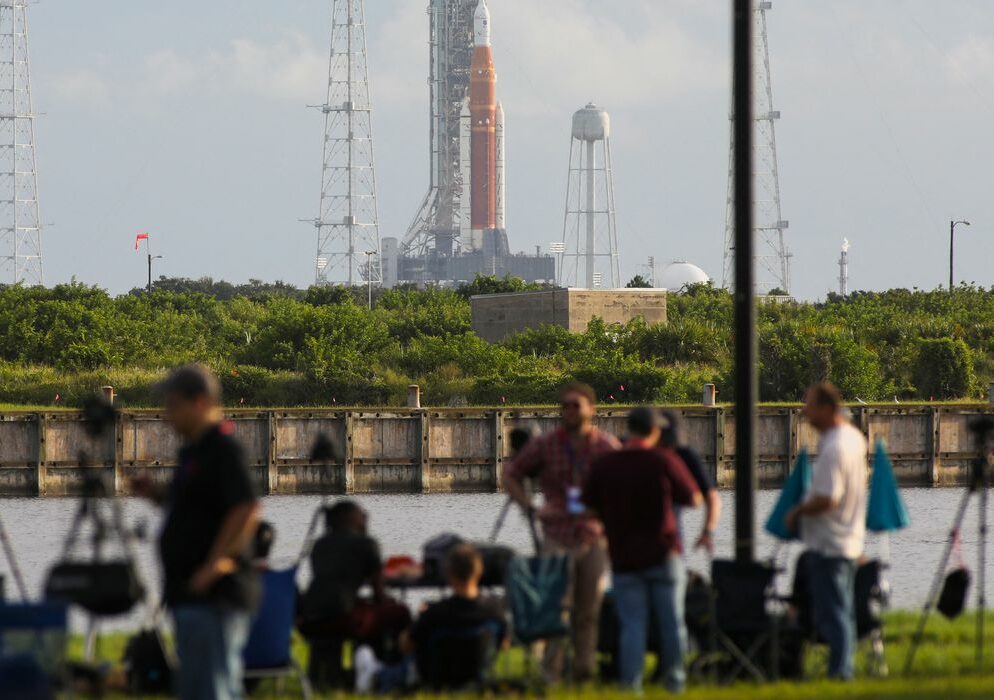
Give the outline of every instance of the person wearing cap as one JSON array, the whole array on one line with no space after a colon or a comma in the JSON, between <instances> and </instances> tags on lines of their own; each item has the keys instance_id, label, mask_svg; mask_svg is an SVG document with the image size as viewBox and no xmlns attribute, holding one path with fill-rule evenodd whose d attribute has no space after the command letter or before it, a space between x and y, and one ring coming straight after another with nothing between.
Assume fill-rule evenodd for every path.
<instances>
[{"instance_id":1,"label":"person wearing cap","mask_svg":"<svg viewBox=\"0 0 994 700\"><path fill-rule=\"evenodd\" d=\"M156 501L166 509L165 521L158 541L164 576L164 600L174 619L176 648L180 663L177 690L183 700L242 698L242 652L248 637L252 612L259 601L258 575L252 563L252 541L257 530L260 508L241 447L233 435L233 424L221 421L219 380L201 365L188 365L174 370L159 388L164 398L166 416L182 441L171 483L164 489L145 476L132 480L132 492Z\"/></svg>"},{"instance_id":2,"label":"person wearing cap","mask_svg":"<svg viewBox=\"0 0 994 700\"><path fill-rule=\"evenodd\" d=\"M672 692L682 692L686 679L683 661L687 646L683 609L686 575L673 504L697 507L702 503L701 493L686 467L671 449L657 447L663 419L652 409L638 406L628 415L628 429L631 437L622 450L598 456L591 464L583 491L583 501L603 522L607 537L612 570L613 592L620 630L619 659L621 684L633 690L641 690L650 617L654 617L662 647L660 663L662 683Z\"/></svg>"}]
</instances>

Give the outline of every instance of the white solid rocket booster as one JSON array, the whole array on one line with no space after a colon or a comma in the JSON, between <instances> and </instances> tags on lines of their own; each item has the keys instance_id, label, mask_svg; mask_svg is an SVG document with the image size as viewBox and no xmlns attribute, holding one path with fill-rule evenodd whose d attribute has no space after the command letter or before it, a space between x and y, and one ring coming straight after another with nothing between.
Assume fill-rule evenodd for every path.
<instances>
[{"instance_id":1,"label":"white solid rocket booster","mask_svg":"<svg viewBox=\"0 0 994 700\"><path fill-rule=\"evenodd\" d=\"M471 221L472 211L472 197L471 193L472 183L471 136L471 116L469 106L469 98L467 97L464 102L460 115L460 143L459 147L460 159L460 167L462 186L460 197L460 238L461 246L470 250L478 249L478 245L473 241Z\"/></svg>"},{"instance_id":2,"label":"white solid rocket booster","mask_svg":"<svg viewBox=\"0 0 994 700\"><path fill-rule=\"evenodd\" d=\"M496 151L496 195L495 228L499 230L505 230L506 181L505 158L505 120L501 102L498 101L496 107L495 129Z\"/></svg>"}]
</instances>

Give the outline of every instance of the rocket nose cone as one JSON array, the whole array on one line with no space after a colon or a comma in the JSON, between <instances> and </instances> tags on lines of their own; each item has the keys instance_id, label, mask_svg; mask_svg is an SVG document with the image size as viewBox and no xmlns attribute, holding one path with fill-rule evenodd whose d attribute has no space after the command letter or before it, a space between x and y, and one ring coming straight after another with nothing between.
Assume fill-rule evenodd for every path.
<instances>
[{"instance_id":1,"label":"rocket nose cone","mask_svg":"<svg viewBox=\"0 0 994 700\"><path fill-rule=\"evenodd\" d=\"M486 0L480 0L474 15L474 46L490 46L490 15Z\"/></svg>"}]
</instances>

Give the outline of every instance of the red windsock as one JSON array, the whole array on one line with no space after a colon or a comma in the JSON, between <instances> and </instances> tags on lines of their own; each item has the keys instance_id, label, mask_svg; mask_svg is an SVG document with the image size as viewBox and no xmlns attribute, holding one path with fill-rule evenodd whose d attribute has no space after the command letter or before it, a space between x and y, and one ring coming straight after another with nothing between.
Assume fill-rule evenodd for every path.
<instances>
[{"instance_id":1,"label":"red windsock","mask_svg":"<svg viewBox=\"0 0 994 700\"><path fill-rule=\"evenodd\" d=\"M149 240L149 233L141 232L136 235L135 244L134 243L135 248L135 252L139 250L139 245L141 240Z\"/></svg>"}]
</instances>

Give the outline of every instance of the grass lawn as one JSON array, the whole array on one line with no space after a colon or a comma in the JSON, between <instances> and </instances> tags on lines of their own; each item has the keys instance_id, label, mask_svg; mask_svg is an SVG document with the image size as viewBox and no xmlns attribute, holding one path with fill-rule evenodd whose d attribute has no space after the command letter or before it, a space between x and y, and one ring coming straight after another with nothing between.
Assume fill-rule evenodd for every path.
<instances>
[{"instance_id":1,"label":"grass lawn","mask_svg":"<svg viewBox=\"0 0 994 700\"><path fill-rule=\"evenodd\" d=\"M994 612L987 617L985 629L986 662L982 672L978 672L975 663L975 616L967 613L952 623L935 614L930 619L910 677L902 677L904 661L918 618L914 612L893 612L886 615L885 633L886 655L891 677L879 679L866 677L866 649L862 644L857 659L857 680L849 685L824 681L825 654L823 649L813 649L808 655L807 664L810 681L759 685L743 683L731 686L692 685L684 697L691 699L740 700L819 700L837 698L861 698L887 700L909 699L994 698ZM587 688L552 690L546 696L552 698L622 698L628 695L610 688L592 686ZM520 677L524 659L519 649L505 654L497 663L497 676ZM126 639L122 633L103 637L100 648L101 659L120 660ZM294 681L288 680L281 696L273 686L264 686L254 697L292 697L297 695ZM306 647L298 640L294 652L301 661L306 660ZM79 657L83 643L77 637L72 643L71 655ZM664 697L664 692L650 688L645 692L647 697ZM341 694L327 697L349 698Z\"/></svg>"}]
</instances>

